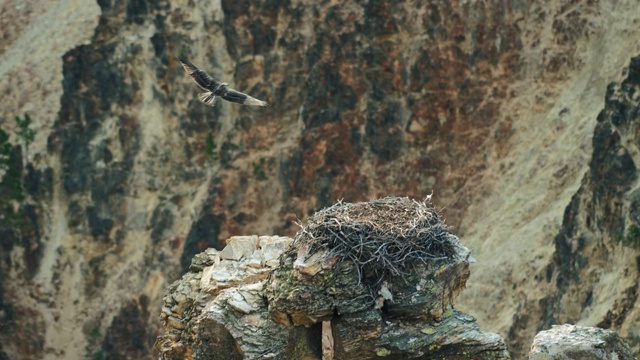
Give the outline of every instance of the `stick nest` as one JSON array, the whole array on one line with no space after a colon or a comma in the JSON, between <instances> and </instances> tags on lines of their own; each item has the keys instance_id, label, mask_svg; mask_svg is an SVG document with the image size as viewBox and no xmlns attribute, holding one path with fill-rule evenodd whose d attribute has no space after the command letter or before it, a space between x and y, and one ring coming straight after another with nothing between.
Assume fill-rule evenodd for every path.
<instances>
[{"instance_id":1,"label":"stick nest","mask_svg":"<svg viewBox=\"0 0 640 360\"><path fill-rule=\"evenodd\" d=\"M339 262L347 258L357 265L360 278L374 276L381 279L387 275L404 277L406 265L431 262L453 257L458 251L458 238L450 232L437 210L433 207L429 196L422 202L407 198L391 197L360 203L347 203L339 202L314 214L295 236L295 248L308 247L310 256L319 251L327 251L325 259L337 257Z\"/></svg>"}]
</instances>

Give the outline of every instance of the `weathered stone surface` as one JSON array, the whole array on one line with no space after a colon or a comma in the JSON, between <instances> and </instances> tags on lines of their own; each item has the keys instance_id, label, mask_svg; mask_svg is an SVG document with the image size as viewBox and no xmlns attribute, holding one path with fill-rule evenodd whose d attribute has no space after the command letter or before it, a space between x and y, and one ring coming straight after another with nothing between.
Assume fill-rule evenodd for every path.
<instances>
[{"instance_id":1,"label":"weathered stone surface","mask_svg":"<svg viewBox=\"0 0 640 360\"><path fill-rule=\"evenodd\" d=\"M384 289L390 294L385 297L381 284L373 294L370 290L369 285L359 279L360 274L353 263L346 261L340 263L333 268L323 269L322 260L324 253L309 258L310 264L303 268L294 267L295 258L290 256L283 257L282 262L274 271L269 283L267 293L271 313L278 314L277 318L292 318L294 325L310 324L335 314L341 315L363 311L372 308L377 297L383 298L385 311L391 316L410 318L425 318L429 320L441 320L443 312L464 287L469 276L468 249L462 248L454 261L430 265L418 264L404 278L394 277L386 280ZM309 267L317 270L309 274Z\"/></svg>"},{"instance_id":2,"label":"weathered stone surface","mask_svg":"<svg viewBox=\"0 0 640 360\"><path fill-rule=\"evenodd\" d=\"M290 246L293 240L287 237L271 237L261 236L259 240L260 242L259 244L261 251L262 256L260 260L264 261L264 265L274 268L279 262L279 258L282 253Z\"/></svg>"},{"instance_id":3,"label":"weathered stone surface","mask_svg":"<svg viewBox=\"0 0 640 360\"><path fill-rule=\"evenodd\" d=\"M191 263L189 267L189 271L195 273L201 272L204 268L219 264L221 257L220 252L213 248L209 248L204 251L194 256Z\"/></svg>"},{"instance_id":4,"label":"weathered stone surface","mask_svg":"<svg viewBox=\"0 0 640 360\"><path fill-rule=\"evenodd\" d=\"M360 283L356 267L352 263L344 262L335 268L316 272L312 277L294 268L295 257L285 256L280 264L275 270L269 282L266 294L269 304L269 310L276 319L287 319L284 325L308 325L316 323L324 319L330 319L335 313L339 315L361 311L373 307L373 299L364 284ZM312 268L321 269L321 264L316 263ZM363 299L357 302L353 299Z\"/></svg>"},{"instance_id":5,"label":"weathered stone surface","mask_svg":"<svg viewBox=\"0 0 640 360\"><path fill-rule=\"evenodd\" d=\"M276 322L270 317L262 294L264 285L271 271L269 267L255 267L249 266L252 257L243 255L237 259L226 259L216 249L209 249L196 257L191 267L192 271L171 285L167 290L161 315L165 329L164 335L158 338L156 345L162 359L225 359L241 359L252 358L275 359L290 358L285 355L287 344L291 337L300 336L311 330L304 328L286 327ZM246 236L231 238L228 246L238 246L239 250L245 249L242 245L253 244L254 253L262 252L260 244L268 245L270 253L275 248L285 248L291 239L280 237L268 237ZM294 350L304 352L304 346Z\"/></svg>"},{"instance_id":6,"label":"weathered stone surface","mask_svg":"<svg viewBox=\"0 0 640 360\"><path fill-rule=\"evenodd\" d=\"M326 319L332 328L335 359L373 359L382 356L422 359L509 359L504 342L497 334L480 332L473 318L450 307L449 301L459 289L452 286L463 286L468 273L468 251L462 247L458 262L451 266L444 265L428 269L417 267L415 273L406 278L408 283L422 283L410 290L406 284L396 287L396 282L384 283L380 297L382 303L393 300L393 305L385 306L371 300L369 289L358 281L358 272L350 262L342 262L332 268L326 268L308 279L306 275L285 280L285 276L296 276L292 257L284 257L277 268L255 268L248 265L253 257L244 257L240 260L221 260L219 251L210 249L196 257L192 268L198 270L185 275L167 289L161 316L165 325L165 332L155 344L163 359L238 359L260 357L266 359L299 358L320 358L321 322ZM286 250L292 239L281 237L260 237L260 244ZM459 282L446 284L453 278L460 278ZM462 273L454 272L462 263ZM202 263L211 265L203 268Z\"/></svg>"},{"instance_id":7,"label":"weathered stone surface","mask_svg":"<svg viewBox=\"0 0 640 360\"><path fill-rule=\"evenodd\" d=\"M392 358L415 359L445 359L449 360L482 359L510 359L504 341L499 335L481 331L476 324L474 318L450 308L445 314L441 321L416 321L409 319L398 319L386 316L377 311L369 311L359 314L351 314L339 318L335 321L333 334L336 340L336 359L377 359L382 356L388 356Z\"/></svg>"},{"instance_id":8,"label":"weathered stone surface","mask_svg":"<svg viewBox=\"0 0 640 360\"><path fill-rule=\"evenodd\" d=\"M531 349L528 356L528 360L568 360L572 359L591 360L631 360L635 359L631 350L615 331L589 327L570 325L555 325L549 330L542 331L535 336Z\"/></svg>"},{"instance_id":9,"label":"weathered stone surface","mask_svg":"<svg viewBox=\"0 0 640 360\"><path fill-rule=\"evenodd\" d=\"M452 309L452 302L464 288L469 275L469 252L448 229L434 211L423 202L412 202L402 198L386 198L365 203L349 204L338 203L313 215L299 232L291 248L285 252L278 267L273 270L265 292L271 315L275 321L288 326L310 325L332 323L333 350L337 359L373 359L383 356L395 358L454 359L509 359L503 338L495 334L480 332L473 318ZM367 256L362 263L359 256L369 248L379 254L382 264L367 267ZM418 251L432 246L435 251L451 251L450 255L430 258L428 253L421 253L425 258L409 257ZM405 259L398 269L393 262L396 258ZM399 272L390 272L391 266Z\"/></svg>"},{"instance_id":10,"label":"weathered stone surface","mask_svg":"<svg viewBox=\"0 0 640 360\"><path fill-rule=\"evenodd\" d=\"M258 244L258 236L237 236L229 239L225 248L220 252L220 256L222 259L235 260L240 260L253 254L257 248Z\"/></svg>"},{"instance_id":11,"label":"weathered stone surface","mask_svg":"<svg viewBox=\"0 0 640 360\"><path fill-rule=\"evenodd\" d=\"M382 356L407 359L509 359L504 340L496 334L481 332L472 317L453 309L452 301L464 288L469 275L469 250L461 245L431 206L404 198L387 198L349 205L341 202L314 215L293 239L282 237L242 236L229 239L227 247L220 252L210 249L195 257L191 272L168 288L161 314L166 332L155 343L163 359L223 359L226 351L231 357L281 359L316 358L321 355L326 359L375 359ZM381 254L382 265L369 266L354 255L369 255L368 250ZM273 267L259 263L266 251L279 260ZM355 247L343 248L343 244L353 242Z\"/></svg>"},{"instance_id":12,"label":"weathered stone surface","mask_svg":"<svg viewBox=\"0 0 640 360\"><path fill-rule=\"evenodd\" d=\"M637 95L640 91L640 84L635 83L640 71L637 65L640 56L631 59L631 64L619 83L612 83L608 86L605 97L605 106L598 116L592 140L593 150L589 171L584 175L581 185L566 208L562 226L554 241L555 248L553 261L547 270L548 274L555 274L555 291L547 297L540 319L545 327L558 323L575 322L585 314L592 314L586 323L606 329L610 328L619 331L621 336L629 342L636 356L640 349L638 323L638 315L632 310L637 303L640 285L637 280L640 272L640 218L638 214L637 187L640 139L640 99ZM606 298L612 307L595 315L592 309Z\"/></svg>"}]
</instances>

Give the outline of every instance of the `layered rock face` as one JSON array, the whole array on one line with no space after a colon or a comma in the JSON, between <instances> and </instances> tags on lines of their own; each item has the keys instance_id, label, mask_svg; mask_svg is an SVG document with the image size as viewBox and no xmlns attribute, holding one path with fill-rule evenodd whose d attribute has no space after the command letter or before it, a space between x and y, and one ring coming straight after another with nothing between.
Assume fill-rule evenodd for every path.
<instances>
[{"instance_id":1,"label":"layered rock face","mask_svg":"<svg viewBox=\"0 0 640 360\"><path fill-rule=\"evenodd\" d=\"M630 192L635 178L628 158L634 159L633 125L611 125L624 143L607 142L604 150L621 156L592 161L600 170L589 170L591 139L606 88L639 50L636 1L597 2L529 1L422 2L208 1L175 0L121 1L98 0L100 14L95 31L76 32L76 16L94 19L97 7L68 1L61 11L3 1L2 23L30 24L23 27L2 26L0 85L4 93L1 125L11 130L13 117L29 111L39 134L24 161L26 200L23 227L2 237L0 351L13 358L152 358L163 289L187 270L193 256L208 247L222 248L224 238L247 233L294 235L295 221L341 198L353 201L398 194L423 198L437 188L437 205L445 207L448 221L476 255L468 290L460 298L460 308L476 316L482 328L502 333L515 356L524 354L536 331L557 321L577 321L616 328L637 347L634 279L637 275L637 250L614 239L633 239ZM198 91L175 59L181 53L222 81L271 103L267 109L254 110L225 103L211 109L196 101ZM54 45L66 35L76 46L62 56L62 88L49 85L60 81L45 74L60 74L60 52L49 62L26 44ZM609 180L589 181L600 197L592 202L585 187L572 201L584 174L613 174L604 165L627 169ZM46 14L52 21L11 22L4 8L23 14ZM579 215L588 203L599 216ZM629 123L634 125L635 114L621 108ZM37 80L42 93L33 93L28 86ZM581 238L583 229L598 228ZM51 24L45 30L33 24ZM563 222L561 214L571 204Z\"/></svg>"},{"instance_id":2,"label":"layered rock face","mask_svg":"<svg viewBox=\"0 0 640 360\"><path fill-rule=\"evenodd\" d=\"M156 344L162 359L345 359L362 360L386 357L393 359L510 359L504 340L496 334L480 331L472 317L452 308L453 301L464 288L469 275L469 252L447 228L429 203L389 197L365 203L348 204L340 203L314 214L295 238L256 236L234 237L220 253L213 248L196 256L188 274L167 289L162 315L164 332Z\"/></svg>"},{"instance_id":3,"label":"layered rock face","mask_svg":"<svg viewBox=\"0 0 640 360\"><path fill-rule=\"evenodd\" d=\"M195 256L190 268L190 272L167 288L161 317L164 324L164 334L158 338L157 347L163 359L231 359L258 358L262 356L269 358L282 358L287 342L290 338L304 338L307 334L306 329L295 329L279 324L269 317L264 299L263 290L273 268L277 266L279 257L293 240L285 237L251 236L229 238L229 247L220 252L214 249L209 249Z\"/></svg>"},{"instance_id":4,"label":"layered rock face","mask_svg":"<svg viewBox=\"0 0 640 360\"><path fill-rule=\"evenodd\" d=\"M555 283L556 291L547 298L542 320L545 327L551 324L568 322L595 323L598 327L619 329L622 335L630 341L636 353L640 348L640 314L637 309L640 265L640 240L639 193L637 187L640 140L640 56L632 58L621 82L610 84L607 88L604 108L598 116L593 138L593 151L589 172L584 175L581 186L565 211L562 229L555 239L555 250L553 261L549 267L547 280Z\"/></svg>"}]
</instances>

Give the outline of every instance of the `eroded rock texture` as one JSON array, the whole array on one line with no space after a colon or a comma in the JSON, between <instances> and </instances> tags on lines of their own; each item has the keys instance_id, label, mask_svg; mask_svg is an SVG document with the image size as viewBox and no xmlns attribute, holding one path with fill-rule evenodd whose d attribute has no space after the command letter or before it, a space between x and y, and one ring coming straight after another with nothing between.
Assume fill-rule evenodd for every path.
<instances>
[{"instance_id":1,"label":"eroded rock texture","mask_svg":"<svg viewBox=\"0 0 640 360\"><path fill-rule=\"evenodd\" d=\"M286 237L246 236L230 238L229 246L222 252L211 249L197 255L191 265L191 271L167 288L161 317L164 324L164 335L159 337L156 345L162 359L171 360L192 359L196 360L215 359L274 359L295 358L296 352L307 352L311 354L319 349L305 349L306 340L317 328L287 327L274 321L269 315L263 292L274 265L278 263L277 258L293 240Z\"/></svg>"},{"instance_id":2,"label":"eroded rock texture","mask_svg":"<svg viewBox=\"0 0 640 360\"><path fill-rule=\"evenodd\" d=\"M637 165L640 160L640 108L640 57L633 57L620 83L611 83L607 88L604 108L597 118L598 122L593 137L593 153L590 163L590 170L583 178L581 186L566 209L561 232L555 237L555 252L547 280L556 282L557 291L547 299L545 315L541 320L544 327L554 323L573 322L586 318L605 329L611 328L620 332L623 337L628 339L637 353L640 345L640 320L637 309L640 263L640 219L638 211ZM608 301L607 310L598 309L597 304Z\"/></svg>"},{"instance_id":3,"label":"eroded rock texture","mask_svg":"<svg viewBox=\"0 0 640 360\"><path fill-rule=\"evenodd\" d=\"M636 250L595 252L608 259L569 262L611 288L602 293L583 277L559 275L564 266L552 266L555 247L552 240L560 230L562 214L588 168L593 130L607 84L614 80L629 58L640 53L636 0L567 2L563 1L365 1L97 0L100 13L95 31L76 31L79 16L96 21L86 2L68 1L49 6L26 0L0 3L0 56L1 126L12 131L14 116L29 112L38 133L28 156L22 155L28 199L24 205L25 223L15 240L2 239L0 353L27 358L74 358L108 356L154 358L152 336L160 326L153 314L160 308L163 288L188 270L192 256L210 247L222 248L225 239L242 233L294 234L295 221L341 198L350 202L398 194L422 199L436 187L438 204L479 259L459 306L477 317L482 327L502 333L517 358L525 354L535 331L554 322L539 319L584 318L594 326L604 320L635 344L636 294L631 279L637 266ZM212 109L195 100L198 92L175 59L181 52L222 81L271 103L259 111L224 104ZM76 46L63 53L49 50L73 32ZM618 192L633 187L624 171L610 183ZM560 283L562 298L573 306L557 306L556 278ZM608 219L627 214L611 203ZM558 258L569 254L559 239ZM633 233L626 217L623 234ZM621 281L612 274L628 269ZM138 318L125 325L122 320L133 316ZM625 147L632 159L636 150ZM57 58L48 63L46 53Z\"/></svg>"},{"instance_id":4,"label":"eroded rock texture","mask_svg":"<svg viewBox=\"0 0 640 360\"><path fill-rule=\"evenodd\" d=\"M303 266L296 266L295 248L283 257L279 267L274 270L265 292L271 318L289 327L312 326L323 321L331 321L336 359L375 359L381 356L415 359L509 359L504 341L499 335L480 331L474 318L450 307L453 300L463 290L469 275L468 250L461 246L453 259L419 265L411 268L404 277L395 276L375 285L361 279L354 263L347 261L336 264L328 264L322 260L326 253L320 253L307 259ZM318 269L310 274L307 269Z\"/></svg>"},{"instance_id":5,"label":"eroded rock texture","mask_svg":"<svg viewBox=\"0 0 640 360\"><path fill-rule=\"evenodd\" d=\"M409 266L404 277L392 276L377 284L359 273L352 261L326 262L326 252L320 252L295 266L298 250L289 237L246 236L231 238L223 252L211 249L195 256L190 272L167 288L161 317L164 324L164 334L158 338L156 346L164 360L182 359L321 359L323 338L329 338L334 345L328 352L334 359L376 359L382 356L394 359L510 359L504 341L499 335L480 331L474 318L452 308L451 302L463 289L469 276L468 249L458 246L454 257L438 261L427 261Z\"/></svg>"},{"instance_id":6,"label":"eroded rock texture","mask_svg":"<svg viewBox=\"0 0 640 360\"><path fill-rule=\"evenodd\" d=\"M581 326L567 325L555 325L549 330L543 331L537 334L532 345L532 348L527 358L529 360L550 360L573 359L596 360L612 359L631 360L635 359L629 347L619 336L615 331Z\"/></svg>"}]
</instances>

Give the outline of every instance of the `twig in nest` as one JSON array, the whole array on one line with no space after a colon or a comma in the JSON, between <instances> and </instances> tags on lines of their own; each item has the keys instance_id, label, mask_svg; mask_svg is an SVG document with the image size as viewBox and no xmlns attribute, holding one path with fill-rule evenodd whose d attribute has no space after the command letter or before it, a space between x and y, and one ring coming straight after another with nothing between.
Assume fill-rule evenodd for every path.
<instances>
[{"instance_id":1,"label":"twig in nest","mask_svg":"<svg viewBox=\"0 0 640 360\"><path fill-rule=\"evenodd\" d=\"M450 258L457 252L458 240L448 229L437 210L432 206L430 197L421 202L404 198L389 197L364 203L344 203L340 200L334 205L315 213L295 237L296 248L308 245L309 255L327 249L327 258L337 256L341 259L350 259L357 267L360 280L369 274L377 276L377 283L386 275L405 277L405 266Z\"/></svg>"}]
</instances>

